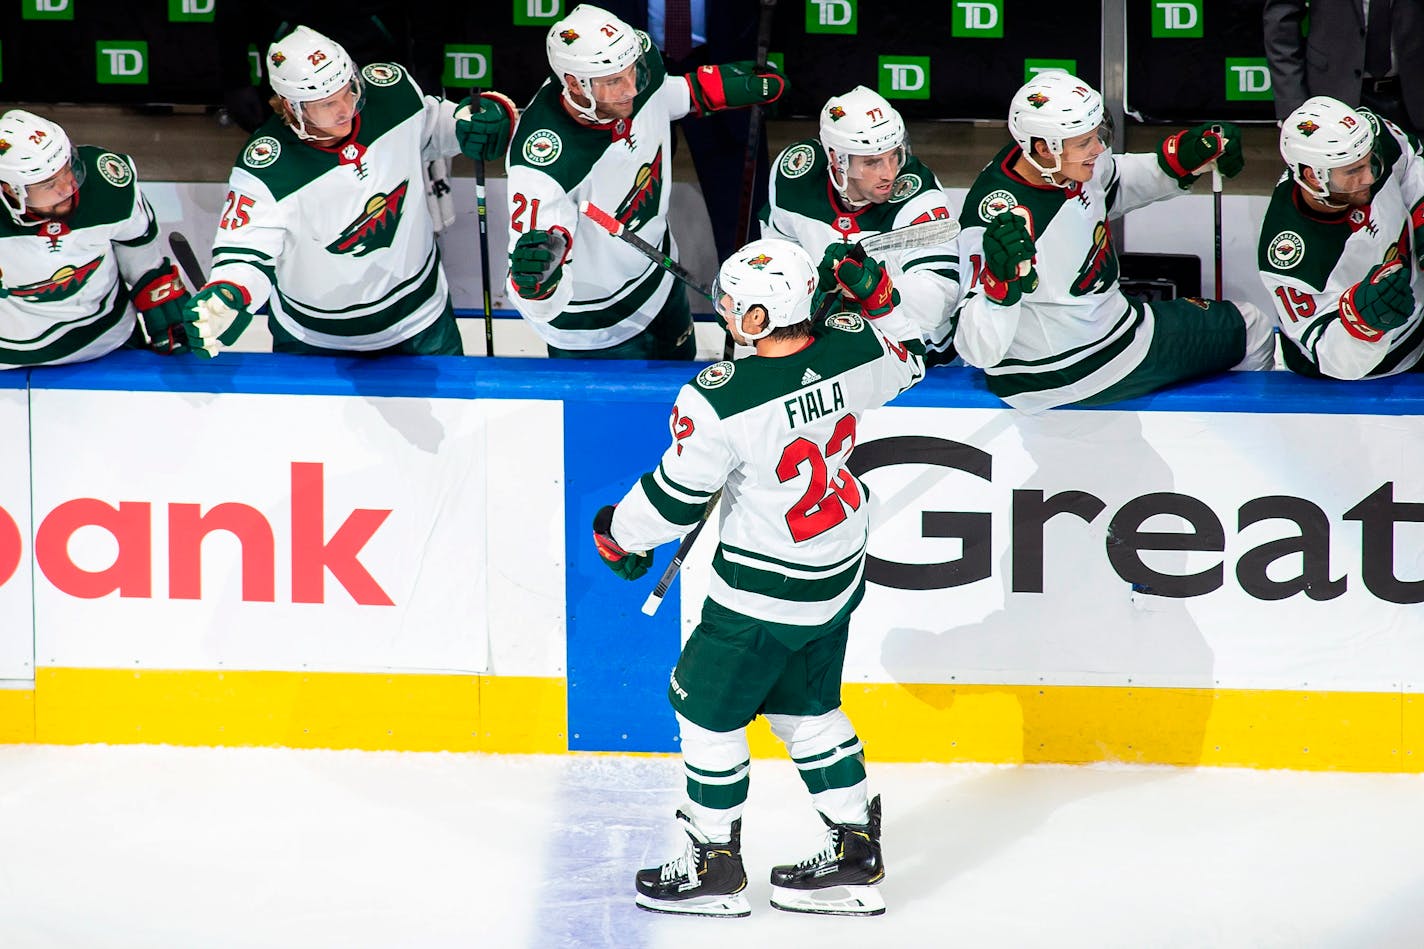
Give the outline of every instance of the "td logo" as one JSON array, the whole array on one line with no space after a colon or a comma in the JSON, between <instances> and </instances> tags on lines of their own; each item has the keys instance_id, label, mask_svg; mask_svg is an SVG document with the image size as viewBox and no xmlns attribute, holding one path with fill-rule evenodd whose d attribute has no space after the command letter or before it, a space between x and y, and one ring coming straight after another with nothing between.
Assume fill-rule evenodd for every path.
<instances>
[{"instance_id":1,"label":"td logo","mask_svg":"<svg viewBox=\"0 0 1424 949\"><path fill-rule=\"evenodd\" d=\"M930 58L926 56L879 56L878 61L878 92L887 99L930 99Z\"/></svg>"},{"instance_id":2,"label":"td logo","mask_svg":"<svg viewBox=\"0 0 1424 949\"><path fill-rule=\"evenodd\" d=\"M1203 34L1203 10L1202 0L1153 0L1152 9L1152 29L1151 34L1153 38L1201 38Z\"/></svg>"},{"instance_id":3,"label":"td logo","mask_svg":"<svg viewBox=\"0 0 1424 949\"><path fill-rule=\"evenodd\" d=\"M148 59L148 43L144 41L101 41L96 41L96 79L99 84L147 84L149 80Z\"/></svg>"},{"instance_id":4,"label":"td logo","mask_svg":"<svg viewBox=\"0 0 1424 949\"><path fill-rule=\"evenodd\" d=\"M445 68L441 83L447 87L468 87L473 85L488 88L492 86L492 47L487 44L446 44L444 48L444 56Z\"/></svg>"},{"instance_id":5,"label":"td logo","mask_svg":"<svg viewBox=\"0 0 1424 949\"><path fill-rule=\"evenodd\" d=\"M858 30L858 0L806 0L805 15L805 29L808 34L856 34Z\"/></svg>"},{"instance_id":6,"label":"td logo","mask_svg":"<svg viewBox=\"0 0 1424 949\"><path fill-rule=\"evenodd\" d=\"M1270 74L1266 59L1262 57L1251 58L1228 58L1224 61L1226 66L1225 85L1225 98L1229 101L1273 100Z\"/></svg>"},{"instance_id":7,"label":"td logo","mask_svg":"<svg viewBox=\"0 0 1424 949\"><path fill-rule=\"evenodd\" d=\"M546 26L564 16L564 0L513 0L513 24L521 26Z\"/></svg>"},{"instance_id":8,"label":"td logo","mask_svg":"<svg viewBox=\"0 0 1424 949\"><path fill-rule=\"evenodd\" d=\"M215 9L217 0L168 0L168 18L170 22L212 22L215 18Z\"/></svg>"},{"instance_id":9,"label":"td logo","mask_svg":"<svg viewBox=\"0 0 1424 949\"><path fill-rule=\"evenodd\" d=\"M72 0L24 0L22 7L22 19L31 20L73 20L75 15Z\"/></svg>"},{"instance_id":10,"label":"td logo","mask_svg":"<svg viewBox=\"0 0 1424 949\"><path fill-rule=\"evenodd\" d=\"M952 24L951 35L955 37L976 38L1003 38L1003 0L953 0L952 9Z\"/></svg>"},{"instance_id":11,"label":"td logo","mask_svg":"<svg viewBox=\"0 0 1424 949\"><path fill-rule=\"evenodd\" d=\"M1062 71L1077 76L1077 61L1073 59L1025 59L1024 64L1024 76L1023 81L1026 83L1036 75L1043 72Z\"/></svg>"}]
</instances>

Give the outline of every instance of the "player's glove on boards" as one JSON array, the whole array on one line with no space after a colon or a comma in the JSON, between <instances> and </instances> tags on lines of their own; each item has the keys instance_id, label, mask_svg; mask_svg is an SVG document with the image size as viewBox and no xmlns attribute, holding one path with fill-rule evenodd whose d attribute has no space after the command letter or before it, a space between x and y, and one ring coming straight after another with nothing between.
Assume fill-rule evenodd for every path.
<instances>
[{"instance_id":1,"label":"player's glove on boards","mask_svg":"<svg viewBox=\"0 0 1424 949\"><path fill-rule=\"evenodd\" d=\"M1360 339L1373 342L1383 337L1384 332L1403 325L1414 312L1415 300L1409 283L1409 271L1399 259L1373 267L1361 281L1348 289L1340 298L1339 310L1342 323L1348 332Z\"/></svg>"},{"instance_id":2,"label":"player's glove on boards","mask_svg":"<svg viewBox=\"0 0 1424 949\"><path fill-rule=\"evenodd\" d=\"M1206 166L1214 161L1224 177L1233 178L1244 169L1244 158L1239 127L1230 123L1218 122L1198 125L1190 129L1181 131L1165 139L1159 148L1158 161L1163 170L1184 185L1191 185L1199 175L1208 170Z\"/></svg>"},{"instance_id":3,"label":"player's glove on boards","mask_svg":"<svg viewBox=\"0 0 1424 949\"><path fill-rule=\"evenodd\" d=\"M185 351L188 347L184 326L184 306L191 298L179 275L177 268L165 257L160 265L141 276L132 288L132 300L141 320L150 350L163 355L171 355Z\"/></svg>"},{"instance_id":4,"label":"player's glove on boards","mask_svg":"<svg viewBox=\"0 0 1424 949\"><path fill-rule=\"evenodd\" d=\"M605 506L596 513L593 523L593 535L596 548L601 558L614 573L626 580L636 580L646 574L652 562L652 553L631 553L625 550L614 541L611 534L615 506Z\"/></svg>"},{"instance_id":5,"label":"player's glove on boards","mask_svg":"<svg viewBox=\"0 0 1424 949\"><path fill-rule=\"evenodd\" d=\"M727 109L769 104L780 98L789 83L773 63L759 69L751 60L717 65L704 65L684 77L688 84L694 106L699 115Z\"/></svg>"},{"instance_id":6,"label":"player's glove on boards","mask_svg":"<svg viewBox=\"0 0 1424 949\"><path fill-rule=\"evenodd\" d=\"M508 147L517 110L512 100L497 91L482 92L478 98L467 97L460 102L455 112L455 127L456 137L463 154L474 160L492 161L503 157Z\"/></svg>"},{"instance_id":7,"label":"player's glove on boards","mask_svg":"<svg viewBox=\"0 0 1424 949\"><path fill-rule=\"evenodd\" d=\"M1021 264L1032 264L1035 258L1036 248L1027 223L1023 217L1010 211L1004 211L995 216L989 223L983 236L984 268L981 278L985 295L993 302L1006 306L1018 303L1024 292L1032 292L1037 289L1038 275L1030 265L1025 274L1020 275Z\"/></svg>"},{"instance_id":8,"label":"player's glove on boards","mask_svg":"<svg viewBox=\"0 0 1424 949\"><path fill-rule=\"evenodd\" d=\"M183 307L183 328L188 346L196 355L206 358L213 358L225 347L233 345L253 319L248 307L251 299L244 289L233 283L215 282L207 285L189 299Z\"/></svg>"},{"instance_id":9,"label":"player's glove on boards","mask_svg":"<svg viewBox=\"0 0 1424 949\"><path fill-rule=\"evenodd\" d=\"M571 249L570 236L564 228L557 226L548 230L531 230L520 236L511 254L509 269L511 282L521 297L532 300L545 299L553 294L562 277L562 267L567 260Z\"/></svg>"}]
</instances>

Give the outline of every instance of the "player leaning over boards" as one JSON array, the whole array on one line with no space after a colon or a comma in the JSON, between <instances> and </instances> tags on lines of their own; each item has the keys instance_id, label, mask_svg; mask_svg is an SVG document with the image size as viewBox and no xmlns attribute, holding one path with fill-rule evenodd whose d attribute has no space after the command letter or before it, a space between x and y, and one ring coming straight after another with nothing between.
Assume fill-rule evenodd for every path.
<instances>
[{"instance_id":1,"label":"player leaning over boards","mask_svg":"<svg viewBox=\"0 0 1424 949\"><path fill-rule=\"evenodd\" d=\"M1420 275L1424 236L1424 161L1418 140L1365 109L1355 110L1330 97L1313 97L1282 122L1279 147L1290 171L1274 189L1261 232L1259 263L1262 280L1272 295L1285 340L1283 351L1286 367L1305 376L1347 379L1372 378L1421 369L1424 350L1424 281Z\"/></svg>"},{"instance_id":2,"label":"player leaning over boards","mask_svg":"<svg viewBox=\"0 0 1424 949\"><path fill-rule=\"evenodd\" d=\"M1007 122L1014 140L981 172L967 195L961 217L960 253L965 276L971 283L960 311L954 343L966 362L985 369L989 390L1014 407L1031 412L1068 404L1100 405L1138 396L1188 379L1231 369L1261 369L1273 366L1273 325L1270 317L1250 303L1185 299L1148 303L1124 296L1118 286L1118 265L1107 223L1108 216L1184 193L1215 162L1228 178L1244 167L1238 128L1229 124L1203 125L1168 136L1156 154L1111 154L1101 95L1066 72L1045 72L1028 81L1013 97Z\"/></svg>"},{"instance_id":3,"label":"player leaning over boards","mask_svg":"<svg viewBox=\"0 0 1424 949\"><path fill-rule=\"evenodd\" d=\"M698 522L712 494L721 489L720 540L701 620L683 648L668 690L680 728L688 798L677 815L690 840L682 857L636 874L637 905L652 911L720 916L748 915L739 839L750 766L746 726L760 713L787 747L828 828L824 848L805 861L772 869L773 906L794 911L865 915L883 913L885 904L873 887L883 878L880 799L868 800L861 742L841 707L840 683L851 613L861 599L868 518L866 491L847 467L861 413L891 400L924 377L918 329L896 311L875 305L892 294L885 272L875 261L841 263L837 281L853 295L866 271L877 292L856 301L877 319L840 311L812 325L816 264L800 246L774 239L751 242L723 264L714 288L717 309L737 344L755 346L755 356L711 365L680 391L672 415L673 445L617 506L600 509L594 521L595 543L613 571L634 580L648 570L652 548L683 536Z\"/></svg>"},{"instance_id":4,"label":"player leaning over boards","mask_svg":"<svg viewBox=\"0 0 1424 949\"><path fill-rule=\"evenodd\" d=\"M903 119L887 100L861 85L843 95L832 97L819 112L819 140L796 141L778 156L769 187L768 203L760 212L762 236L792 239L820 261L823 273L844 257L856 240L907 225L951 217L947 198L935 174L910 153ZM954 360L952 316L959 297L957 240L945 244L890 252L885 261L900 299L896 310L919 326L927 349L927 365L943 364Z\"/></svg>"},{"instance_id":5,"label":"player leaning over boards","mask_svg":"<svg viewBox=\"0 0 1424 949\"><path fill-rule=\"evenodd\" d=\"M229 178L230 191L217 228L210 280L187 307L189 343L203 356L233 344L258 308L269 302L274 351L292 353L460 355L461 343L422 185L425 162L459 153L488 160L502 155L515 110L507 98L494 92L461 104L423 94L401 65L380 62L358 69L339 43L301 25L268 48L266 60L275 113L249 140Z\"/></svg>"},{"instance_id":6,"label":"player leaning over boards","mask_svg":"<svg viewBox=\"0 0 1424 949\"><path fill-rule=\"evenodd\" d=\"M78 362L98 358L124 345L135 334L135 310L155 352L169 354L184 349L180 305L188 296L173 264L162 254L155 217L138 184L133 164L127 156L90 146L73 147L61 126L21 109L0 115L0 194L6 213L0 216L0 369Z\"/></svg>"},{"instance_id":7,"label":"player leaning over boards","mask_svg":"<svg viewBox=\"0 0 1424 949\"><path fill-rule=\"evenodd\" d=\"M758 74L750 62L703 66L687 76L668 76L650 39L603 9L583 3L549 29L545 46L553 76L545 81L519 121L509 155L510 271L513 304L548 345L549 356L691 360L696 353L686 292L668 272L598 226L580 226L579 205L585 200L613 214L637 235L675 258L676 248L666 219L671 193L671 121L693 115L776 101L786 84L772 66Z\"/></svg>"}]
</instances>

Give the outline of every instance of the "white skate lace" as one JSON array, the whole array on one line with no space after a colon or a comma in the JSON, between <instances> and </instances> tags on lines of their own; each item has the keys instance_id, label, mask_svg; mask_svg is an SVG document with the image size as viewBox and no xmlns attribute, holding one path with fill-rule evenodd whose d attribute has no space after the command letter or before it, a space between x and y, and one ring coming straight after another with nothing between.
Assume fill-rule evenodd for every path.
<instances>
[{"instance_id":1,"label":"white skate lace","mask_svg":"<svg viewBox=\"0 0 1424 949\"><path fill-rule=\"evenodd\" d=\"M663 865L660 874L660 882L664 883L677 879L692 879L694 868L698 864L697 849L694 843L689 839L688 845L681 856Z\"/></svg>"},{"instance_id":2,"label":"white skate lace","mask_svg":"<svg viewBox=\"0 0 1424 949\"><path fill-rule=\"evenodd\" d=\"M799 862L796 867L811 867L835 861L838 857L839 831L832 829L826 832L823 849L814 855Z\"/></svg>"}]
</instances>

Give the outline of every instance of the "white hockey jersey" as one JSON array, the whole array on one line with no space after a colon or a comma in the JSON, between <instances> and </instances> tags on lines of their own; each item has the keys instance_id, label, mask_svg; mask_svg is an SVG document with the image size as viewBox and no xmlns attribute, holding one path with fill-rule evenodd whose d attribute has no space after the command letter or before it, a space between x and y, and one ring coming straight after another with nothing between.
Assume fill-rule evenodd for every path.
<instances>
[{"instance_id":1,"label":"white hockey jersey","mask_svg":"<svg viewBox=\"0 0 1424 949\"><path fill-rule=\"evenodd\" d=\"M1418 143L1396 126L1360 109L1376 130L1376 147L1384 167L1373 187L1370 205L1323 215L1306 205L1294 181L1285 174L1273 192L1261 230L1258 260L1262 280L1272 296L1277 320L1285 338L1282 351L1287 367L1303 375L1350 379L1381 377L1412 370L1424 354L1424 279L1419 268L1420 241L1424 239L1424 160ZM1372 267L1400 258L1408 272L1415 300L1413 316L1395 329L1377 331L1349 325L1340 319L1340 296L1365 277Z\"/></svg>"},{"instance_id":2,"label":"white hockey jersey","mask_svg":"<svg viewBox=\"0 0 1424 949\"><path fill-rule=\"evenodd\" d=\"M714 557L709 597L724 607L765 622L776 637L794 649L816 635L816 629L851 609L860 590L868 525L867 490L847 467L861 414L886 403L924 377L923 347L913 324L893 313L873 324L858 314L835 313L817 327L814 343L793 355L771 358L758 356L710 365L680 391L669 422L673 440L656 469L643 476L616 507L611 536L626 549L641 552L682 536L700 519L712 494L721 488L720 543ZM902 341L883 336L880 326Z\"/></svg>"},{"instance_id":3,"label":"white hockey jersey","mask_svg":"<svg viewBox=\"0 0 1424 949\"><path fill-rule=\"evenodd\" d=\"M1016 144L1003 149L980 173L966 197L961 216L961 282L968 285L959 311L955 345L966 362L985 370L989 390L1016 408L1032 412L1072 403L1105 390L1128 375L1143 360L1153 337L1152 309L1122 294L1118 285L1119 266L1107 222L1110 213L1120 213L1184 193L1177 181L1160 169L1155 154L1102 154L1090 182L1063 189L1026 181L1011 169L1022 152ZM998 214L1016 206L1027 208L1037 253L1038 288L1007 308L988 300L982 292L983 236L986 224Z\"/></svg>"},{"instance_id":4,"label":"white hockey jersey","mask_svg":"<svg viewBox=\"0 0 1424 949\"><path fill-rule=\"evenodd\" d=\"M761 235L794 241L819 262L828 244L857 240L892 229L953 216L939 180L929 168L911 155L896 180L888 203L870 204L854 211L846 211L831 186L826 155L816 139L792 143L777 157L769 185L768 204L760 210ZM943 244L890 252L877 256L887 267L901 300L895 311L915 322L929 350L954 358L951 348L954 312L959 300L959 260L957 240Z\"/></svg>"},{"instance_id":5,"label":"white hockey jersey","mask_svg":"<svg viewBox=\"0 0 1424 949\"><path fill-rule=\"evenodd\" d=\"M77 149L87 174L70 218L27 227L15 223L8 214L0 213L0 369L69 363L98 358L125 344L136 325L129 292L134 282L164 262L158 226L151 208L140 191L132 161L126 156L87 145Z\"/></svg>"},{"instance_id":6,"label":"white hockey jersey","mask_svg":"<svg viewBox=\"0 0 1424 949\"><path fill-rule=\"evenodd\" d=\"M275 116L250 137L229 179L230 189L214 242L214 264L209 281L231 281L247 290L253 310L270 301L273 319L297 340L321 348L361 351L381 349L412 337L435 322L450 300L424 192L424 163L460 153L454 127L454 102L423 94L402 68L394 64L371 64L361 69L367 96L352 137L339 146L321 147L302 141Z\"/></svg>"},{"instance_id":7,"label":"white hockey jersey","mask_svg":"<svg viewBox=\"0 0 1424 949\"><path fill-rule=\"evenodd\" d=\"M649 70L649 85L637 96L631 118L596 126L580 125L563 106L559 85L547 80L520 116L508 155L509 251L525 231L561 228L572 238L561 281L549 297L539 300L524 299L511 284L508 292L515 307L547 344L561 349L583 351L605 349L632 339L649 325L677 284L673 277L635 249L592 222L581 219L579 204L585 200L611 214L644 240L675 259L676 247L666 221L671 195L671 123L692 110L688 85L683 76L668 76L647 35L639 32Z\"/></svg>"}]
</instances>

